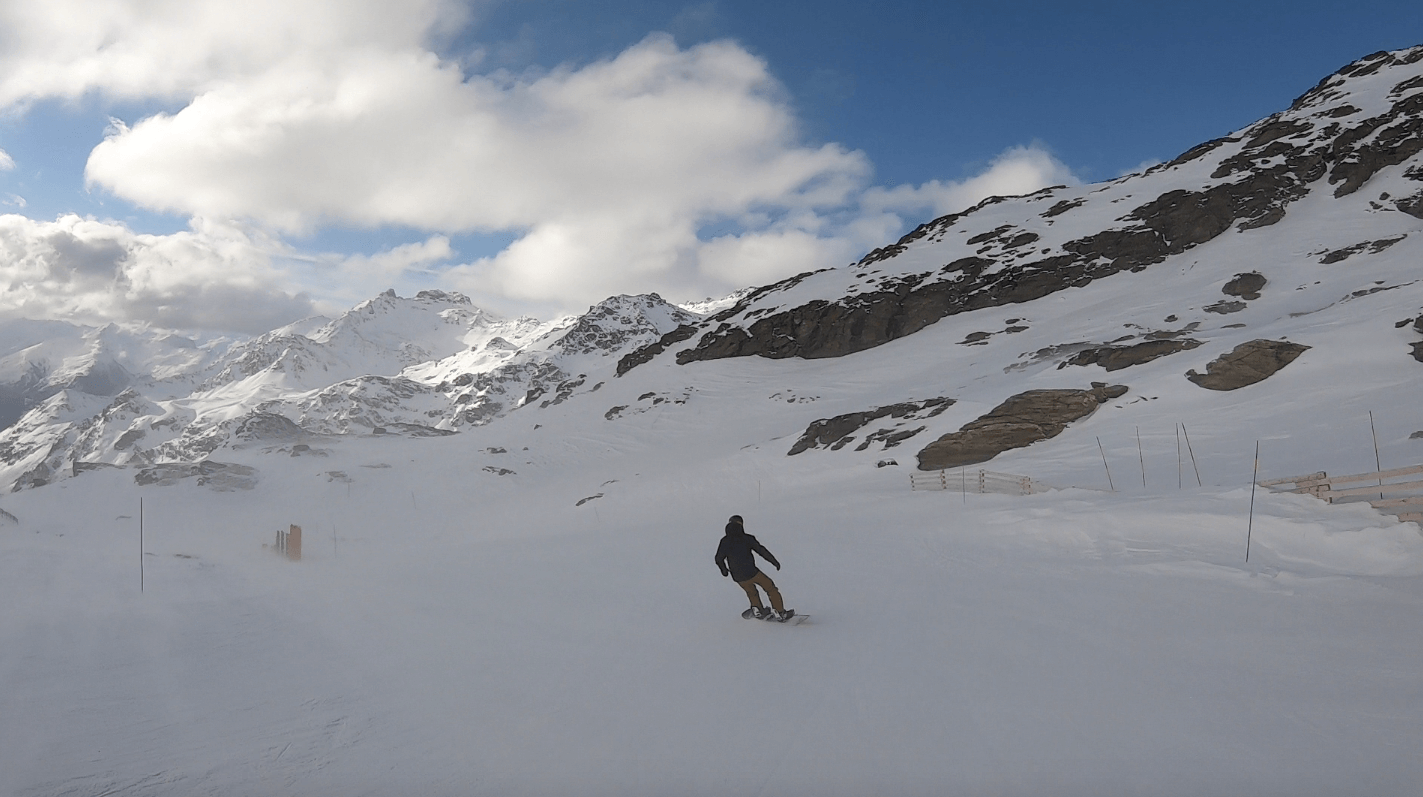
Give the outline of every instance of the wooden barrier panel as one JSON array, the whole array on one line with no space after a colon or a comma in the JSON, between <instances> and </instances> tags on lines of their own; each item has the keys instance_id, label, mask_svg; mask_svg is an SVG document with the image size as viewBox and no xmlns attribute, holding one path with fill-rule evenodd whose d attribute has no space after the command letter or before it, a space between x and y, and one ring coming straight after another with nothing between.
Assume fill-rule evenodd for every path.
<instances>
[{"instance_id":1,"label":"wooden barrier panel","mask_svg":"<svg viewBox=\"0 0 1423 797\"><path fill-rule=\"evenodd\" d=\"M980 469L970 478L965 470L957 473L942 470L933 472L911 474L911 490L956 491L974 492L978 494L997 493L1019 495L1028 495L1045 492L1051 488L1026 476L992 472Z\"/></svg>"},{"instance_id":2,"label":"wooden barrier panel","mask_svg":"<svg viewBox=\"0 0 1423 797\"><path fill-rule=\"evenodd\" d=\"M1423 523L1423 513L1415 510L1423 505L1423 480L1415 479L1389 482L1389 480L1423 474L1423 464L1375 472L1330 477L1321 472L1299 476L1258 481L1259 486L1279 488L1286 484L1295 486L1284 491L1300 494L1308 494L1330 503L1346 503L1355 498L1359 504L1366 502L1376 509L1384 510L1397 515L1401 521ZM1357 484L1362 482L1375 482L1375 484L1338 489L1339 484ZM1378 498L1370 500L1375 494Z\"/></svg>"},{"instance_id":3,"label":"wooden barrier panel","mask_svg":"<svg viewBox=\"0 0 1423 797\"><path fill-rule=\"evenodd\" d=\"M276 533L275 542L271 549L291 561L300 561L301 557L302 536L300 527L292 524L287 531L278 530ZM263 544L264 550L269 546Z\"/></svg>"}]
</instances>

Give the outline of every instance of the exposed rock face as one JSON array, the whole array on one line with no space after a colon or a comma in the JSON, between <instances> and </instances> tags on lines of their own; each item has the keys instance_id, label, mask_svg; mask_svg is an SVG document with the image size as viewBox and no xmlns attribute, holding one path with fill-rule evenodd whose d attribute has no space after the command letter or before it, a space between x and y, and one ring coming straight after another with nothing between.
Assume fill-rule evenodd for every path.
<instances>
[{"instance_id":1,"label":"exposed rock face","mask_svg":"<svg viewBox=\"0 0 1423 797\"><path fill-rule=\"evenodd\" d=\"M1191 382L1208 389L1222 391L1233 390L1263 381L1294 360L1311 347L1291 342L1257 339L1243 344L1209 363L1205 374L1199 374L1192 369L1185 374Z\"/></svg>"},{"instance_id":2,"label":"exposed rock face","mask_svg":"<svg viewBox=\"0 0 1423 797\"><path fill-rule=\"evenodd\" d=\"M1064 362L1059 368L1069 365L1085 366L1094 364L1102 366L1106 371L1113 371L1144 363L1179 352L1196 348L1201 345L1200 341L1192 339L1177 339L1173 340L1151 340L1134 345L1117 347L1108 346L1084 350Z\"/></svg>"},{"instance_id":3,"label":"exposed rock face","mask_svg":"<svg viewBox=\"0 0 1423 797\"><path fill-rule=\"evenodd\" d=\"M1057 436L1072 422L1092 414L1100 404L1127 393L1127 386L1108 386L1103 383L1094 383L1092 390L1032 390L1013 396L985 415L967 424L959 431L943 436L919 452L919 470L936 470L960 467L985 462L1003 452Z\"/></svg>"},{"instance_id":4,"label":"exposed rock face","mask_svg":"<svg viewBox=\"0 0 1423 797\"><path fill-rule=\"evenodd\" d=\"M1260 298L1260 292L1268 281L1265 277L1257 272L1239 273L1222 287L1222 292L1229 296L1234 296L1248 300L1254 300Z\"/></svg>"},{"instance_id":5,"label":"exposed rock face","mask_svg":"<svg viewBox=\"0 0 1423 797\"><path fill-rule=\"evenodd\" d=\"M1213 304L1202 307L1202 311L1219 314L1229 314L1242 311L1248 306L1244 301L1231 301L1223 300Z\"/></svg>"},{"instance_id":6,"label":"exposed rock face","mask_svg":"<svg viewBox=\"0 0 1423 797\"><path fill-rule=\"evenodd\" d=\"M1293 204L1316 188L1339 198L1355 193L1380 170L1403 164L1423 149L1423 92L1414 91L1423 47L1365 58L1330 76L1284 111L1232 135L1199 146L1168 163L1095 189L1050 189L1020 198L992 197L964 212L937 218L855 263L848 293L843 276L806 274L760 289L702 323L691 337L696 344L676 352L677 363L741 356L820 358L842 356L889 343L954 314L1032 300L1126 271L1140 271L1233 231L1243 233L1278 223ZM1067 236L1068 225L1052 228L1057 221L1104 209L1111 214L1103 229ZM1258 296L1265 277L1251 271L1229 282L1226 293L1247 300ZM1212 304L1212 312L1235 312L1236 303ZM1132 201L1125 215L1105 204ZM1389 96L1386 103L1364 101L1380 92Z\"/></svg>"},{"instance_id":7,"label":"exposed rock face","mask_svg":"<svg viewBox=\"0 0 1423 797\"><path fill-rule=\"evenodd\" d=\"M252 489L257 484L257 470L251 467L237 464L213 462L205 460L197 463L163 463L144 468L135 475L135 482L140 485L172 486L185 479L195 478L197 484L222 492Z\"/></svg>"},{"instance_id":8,"label":"exposed rock face","mask_svg":"<svg viewBox=\"0 0 1423 797\"><path fill-rule=\"evenodd\" d=\"M670 346L683 341L692 336L698 329L694 324L683 324L654 342L638 348L620 359L616 368L616 376L621 376L634 367L650 360Z\"/></svg>"},{"instance_id":9,"label":"exposed rock face","mask_svg":"<svg viewBox=\"0 0 1423 797\"><path fill-rule=\"evenodd\" d=\"M1331 264L1343 261L1353 255L1367 250L1369 254L1377 254L1383 251L1406 238L1407 234L1375 241L1366 241L1326 253L1321 259L1321 264Z\"/></svg>"},{"instance_id":10,"label":"exposed rock face","mask_svg":"<svg viewBox=\"0 0 1423 797\"><path fill-rule=\"evenodd\" d=\"M900 403L862 412L850 413L812 422L801 437L789 451L787 455L795 455L812 448L826 448L838 450L853 441L856 432L873 421L887 417L902 419L934 418L954 403L953 399L941 397L922 401ZM912 430L881 429L868 436L856 450L864 450L875 441L883 441L885 449L893 447L923 430L922 426Z\"/></svg>"},{"instance_id":11,"label":"exposed rock face","mask_svg":"<svg viewBox=\"0 0 1423 797\"><path fill-rule=\"evenodd\" d=\"M273 413L254 412L240 420L234 432L235 437L245 440L287 440L305 435L306 431L284 416Z\"/></svg>"},{"instance_id":12,"label":"exposed rock face","mask_svg":"<svg viewBox=\"0 0 1423 797\"><path fill-rule=\"evenodd\" d=\"M1408 197L1399 199L1395 201L1395 206L1401 211L1416 218L1423 219L1423 191Z\"/></svg>"}]
</instances>

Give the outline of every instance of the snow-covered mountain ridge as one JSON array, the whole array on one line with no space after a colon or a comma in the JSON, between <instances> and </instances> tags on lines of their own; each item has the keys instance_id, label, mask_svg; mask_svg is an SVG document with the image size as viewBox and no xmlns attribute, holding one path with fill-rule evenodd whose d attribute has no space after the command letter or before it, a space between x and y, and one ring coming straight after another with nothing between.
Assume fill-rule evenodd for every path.
<instances>
[{"instance_id":1,"label":"snow-covered mountain ridge","mask_svg":"<svg viewBox=\"0 0 1423 797\"><path fill-rule=\"evenodd\" d=\"M43 399L0 435L0 481L19 489L74 475L86 466L194 462L233 442L266 437L361 433L447 434L488 421L549 393L541 404L560 403L585 385L588 373L624 353L696 318L653 295L611 297L580 316L541 322L531 318L503 319L475 307L461 294L426 290L407 300L388 291L333 319L311 319L218 349L167 336L148 342L150 372L133 374L116 364L104 371L94 349L117 334L112 327L79 336L90 344L63 362ZM29 364L59 342L31 344L10 359ZM23 373L11 389L22 390L36 379ZM183 352L194 353L175 365L173 361Z\"/></svg>"},{"instance_id":2,"label":"snow-covered mountain ridge","mask_svg":"<svg viewBox=\"0 0 1423 797\"><path fill-rule=\"evenodd\" d=\"M923 224L893 244L871 252L853 267L801 275L763 288L703 323L694 346L676 353L679 363L753 354L770 357L828 357L863 350L912 333L945 316L984 308L1024 303L1124 271L1138 271L1170 261L1211 242L1229 248L1228 230L1243 238L1282 222L1292 208L1335 230L1319 243L1330 248L1356 245L1344 223L1356 209L1407 215L1396 227L1406 232L1423 213L1423 171L1414 158L1423 146L1423 46L1402 51L1372 55L1329 76L1283 111L1233 134L1203 144L1146 172L1094 186L1050 188L1022 198L992 197L973 208ZM1339 206L1294 207L1312 193L1340 200ZM1368 183L1371 196L1348 199Z\"/></svg>"},{"instance_id":3,"label":"snow-covered mountain ridge","mask_svg":"<svg viewBox=\"0 0 1423 797\"><path fill-rule=\"evenodd\" d=\"M312 319L224 347L187 348L148 373L85 371L113 397L101 403L72 380L0 435L0 483L21 489L71 475L84 465L196 461L260 435L445 435L484 426L528 407L535 412L570 402L589 428L651 410L692 412L710 362L754 354L773 359L847 360L805 383L804 370L780 368L776 394L793 397L764 419L774 438L801 438L812 424L853 417L875 426L842 434L832 450L871 454L902 445L915 445L921 467L989 458L1060 434L1088 408L1130 393L1210 400L1200 390L1226 393L1328 362L1345 328L1408 369L1423 297L1410 266L1423 250L1423 47L1366 57L1318 83L1284 111L1143 172L1098 185L1050 188L1025 197L991 198L972 208L927 223L849 267L823 269L696 307L716 314L700 316L651 296L609 298L580 317L546 321L495 318L457 294L428 290L408 300L387 292L333 319ZM923 455L931 441L971 430L973 453ZM835 383L859 385L834 406L805 407ZM880 410L930 400L950 409L926 417ZM911 359L889 344L924 336ZM1025 412L1037 420L1005 423L1000 415ZM604 399L615 382L628 396Z\"/></svg>"}]
</instances>

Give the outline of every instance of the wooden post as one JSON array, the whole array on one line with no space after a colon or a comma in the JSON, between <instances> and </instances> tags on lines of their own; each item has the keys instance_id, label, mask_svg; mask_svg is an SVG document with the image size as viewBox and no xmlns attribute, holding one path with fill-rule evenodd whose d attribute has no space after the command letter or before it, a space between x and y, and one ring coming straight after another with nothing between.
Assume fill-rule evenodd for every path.
<instances>
[{"instance_id":1,"label":"wooden post","mask_svg":"<svg viewBox=\"0 0 1423 797\"><path fill-rule=\"evenodd\" d=\"M287 537L287 543L286 548L287 558L291 561L300 561L301 557L302 531L300 527L296 525L291 525Z\"/></svg>"}]
</instances>

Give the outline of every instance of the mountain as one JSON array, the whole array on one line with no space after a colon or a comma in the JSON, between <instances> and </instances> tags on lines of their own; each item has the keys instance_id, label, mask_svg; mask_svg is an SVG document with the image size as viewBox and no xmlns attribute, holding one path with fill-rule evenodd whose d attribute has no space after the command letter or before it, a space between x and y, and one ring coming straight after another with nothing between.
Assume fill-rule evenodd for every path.
<instances>
[{"instance_id":1,"label":"mountain","mask_svg":"<svg viewBox=\"0 0 1423 797\"><path fill-rule=\"evenodd\" d=\"M27 411L60 391L73 389L90 395L114 396L140 379L170 380L198 372L231 342L224 339L209 341L202 345L189 338L163 330L112 324L97 328L55 321L12 320L0 323L0 429L11 426Z\"/></svg>"},{"instance_id":2,"label":"mountain","mask_svg":"<svg viewBox=\"0 0 1423 797\"><path fill-rule=\"evenodd\" d=\"M496 319L454 294L380 295L336 319L310 319L247 341L167 348L122 360L127 382L61 380L0 438L0 643L0 794L1068 794L1415 794L1423 776L1419 739L1423 578L1421 527L1370 506L1370 483L1336 504L1269 487L1275 477L1369 472L1423 464L1418 386L1423 370L1422 47L1366 57L1329 77L1277 115L1122 180L996 199L934 221L852 263L680 309L652 295L613 297L575 318ZM791 628L740 619L747 597L712 561L726 518L735 513L779 561L767 574L810 623ZM94 330L55 326L12 338L11 354L62 340L77 364Z\"/></svg>"},{"instance_id":3,"label":"mountain","mask_svg":"<svg viewBox=\"0 0 1423 797\"><path fill-rule=\"evenodd\" d=\"M132 374L110 355L119 333L113 328L85 332L65 327L68 337L31 345L12 355L16 399L34 406L0 435L0 480L16 489L42 485L98 466L198 461L235 442L258 440L287 441L333 433L440 435L483 424L533 400L545 407L602 384L587 385L588 372L609 371L619 356L697 318L653 295L611 297L582 315L544 323L531 318L503 319L473 306L462 294L426 290L407 300L389 291L333 319L309 319L224 348L220 354L170 335L147 341L147 359L126 358L140 375ZM60 350L72 351L59 368L51 365Z\"/></svg>"},{"instance_id":4,"label":"mountain","mask_svg":"<svg viewBox=\"0 0 1423 797\"><path fill-rule=\"evenodd\" d=\"M45 483L80 465L199 460L260 428L282 434L448 434L483 425L524 407L546 408L657 368L644 393L662 397L695 389L699 363L751 356L808 361L847 358L894 373L841 402L834 415L795 422L799 454L816 447L876 451L913 442L925 470L973 464L1060 434L1072 423L1124 395L1225 392L1252 385L1288 366L1293 373L1324 365L1342 340L1341 329L1376 319L1366 346L1392 348L1391 367L1408 368L1422 302L1411 267L1423 245L1423 48L1371 55L1324 79L1285 110L1137 174L1096 185L1049 188L1024 197L992 197L967 210L935 219L847 267L824 269L694 306L698 314L651 297L612 297L581 316L548 322L498 319L457 294L427 290L408 300L387 292L333 319L314 319L224 347L147 340L138 347L118 329L76 332L18 349L2 362L13 412L54 396L0 436L0 482L17 486ZM906 366L880 349L925 333L946 342L926 362ZM70 417L95 402L74 393L114 399L85 420ZM591 418L632 412L636 404L588 409ZM924 377L973 372L974 381ZM117 347L149 352L119 359Z\"/></svg>"}]
</instances>

